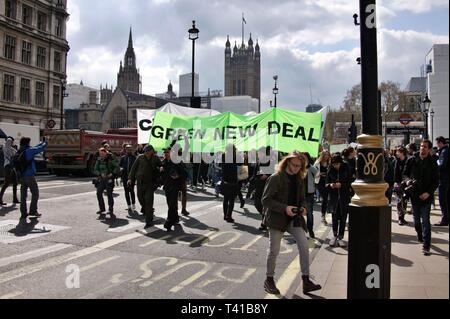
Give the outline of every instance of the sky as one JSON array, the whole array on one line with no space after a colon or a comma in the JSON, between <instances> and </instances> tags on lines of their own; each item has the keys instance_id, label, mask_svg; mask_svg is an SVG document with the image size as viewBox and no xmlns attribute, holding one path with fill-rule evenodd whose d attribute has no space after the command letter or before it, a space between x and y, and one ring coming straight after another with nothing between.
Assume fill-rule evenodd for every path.
<instances>
[{"instance_id":1,"label":"sky","mask_svg":"<svg viewBox=\"0 0 450 319\"><path fill-rule=\"evenodd\" d=\"M347 91L360 82L360 68L355 61L360 55L359 41L360 37L359 27L353 24L353 14L359 12L359 0L221 0L68 0L69 19L67 27L67 37L70 47L67 70L69 83L78 83L83 80L84 85L97 88L102 84L116 87L120 61L124 59L130 27L133 31L133 39L137 62L142 78L142 93L150 95L166 92L170 80L178 93L178 75L191 72L192 62L192 43L188 38L188 31L194 19L200 32L195 45L195 70L200 76L200 91L215 90L224 90L224 53L227 34L232 44L242 42L242 12L245 16L245 44L251 32L254 41L258 40L261 50L261 106L263 111L269 107L269 101L273 99L274 75L278 75L279 94L277 98L279 107L302 111L312 102L336 108L341 106ZM411 77L420 75L420 68L433 44L449 43L449 0L378 0L377 6L378 48L378 80L398 82L403 90Z\"/></svg>"}]
</instances>

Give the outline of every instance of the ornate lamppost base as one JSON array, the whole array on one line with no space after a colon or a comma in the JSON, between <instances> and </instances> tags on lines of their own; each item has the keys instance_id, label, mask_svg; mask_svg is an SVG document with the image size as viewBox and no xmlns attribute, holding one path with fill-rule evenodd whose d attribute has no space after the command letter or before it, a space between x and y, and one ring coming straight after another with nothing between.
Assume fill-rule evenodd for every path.
<instances>
[{"instance_id":1,"label":"ornate lamppost base","mask_svg":"<svg viewBox=\"0 0 450 319\"><path fill-rule=\"evenodd\" d=\"M390 274L391 252L391 208L385 195L388 186L384 181L384 169L383 136L361 135L358 139L357 180L352 185L356 195L352 199L349 209L349 233L348 274L347 297L351 299L385 299L390 298Z\"/></svg>"}]
</instances>

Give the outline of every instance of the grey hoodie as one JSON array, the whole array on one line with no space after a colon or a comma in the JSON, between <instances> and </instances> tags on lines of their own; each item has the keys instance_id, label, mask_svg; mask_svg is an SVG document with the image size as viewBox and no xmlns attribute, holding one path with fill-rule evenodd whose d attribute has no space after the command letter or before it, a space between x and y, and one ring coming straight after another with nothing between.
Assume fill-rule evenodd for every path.
<instances>
[{"instance_id":1,"label":"grey hoodie","mask_svg":"<svg viewBox=\"0 0 450 319\"><path fill-rule=\"evenodd\" d=\"M11 163L12 161L13 156L15 155L17 151L16 150L13 146L13 141L11 138L7 138L4 146L3 147L4 161L4 165L5 167Z\"/></svg>"}]
</instances>

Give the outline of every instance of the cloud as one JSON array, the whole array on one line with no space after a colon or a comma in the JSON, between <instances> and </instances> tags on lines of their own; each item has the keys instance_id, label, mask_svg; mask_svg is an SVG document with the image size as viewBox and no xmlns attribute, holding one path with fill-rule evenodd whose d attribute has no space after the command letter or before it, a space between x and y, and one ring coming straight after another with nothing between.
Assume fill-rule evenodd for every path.
<instances>
[{"instance_id":1,"label":"cloud","mask_svg":"<svg viewBox=\"0 0 450 319\"><path fill-rule=\"evenodd\" d=\"M251 33L255 42L257 38L261 47L262 81L261 90L263 110L272 98L273 75L278 73L280 86L279 105L302 110L311 102L309 85L313 92L313 102L321 101L325 105L339 108L347 90L360 81L360 68L355 61L359 54L359 28L353 24L353 14L359 11L359 0L280 0L231 0L227 1L187 0L100 0L96 1L78 0L69 2L68 9L71 15L68 26L68 38L70 46L68 72L69 81L89 83L98 87L102 83L116 84L119 63L123 58L128 41L129 27L133 27L134 44L143 84L143 93L154 94L166 91L169 80L174 84L174 91L178 91L178 76L191 71L192 45L187 32L194 18L201 34L196 43L195 67L200 76L200 90L224 89L224 53L226 36L230 35L232 44L241 42L241 26L242 12L246 13L245 42ZM448 4L440 0L433 1L417 0L412 7L408 0L378 1L379 43L379 79L399 82L405 85L411 76L416 76L426 54L434 43L448 43L448 29L435 34L417 29L395 29L395 21L402 22L402 11L414 12L419 20L422 13L445 8Z\"/></svg>"},{"instance_id":2,"label":"cloud","mask_svg":"<svg viewBox=\"0 0 450 319\"><path fill-rule=\"evenodd\" d=\"M381 2L385 5L391 9L395 11L409 11L415 13L421 13L428 12L435 8L443 9L448 8L449 3L448 0L417 0L413 1L407 0L389 0Z\"/></svg>"}]
</instances>

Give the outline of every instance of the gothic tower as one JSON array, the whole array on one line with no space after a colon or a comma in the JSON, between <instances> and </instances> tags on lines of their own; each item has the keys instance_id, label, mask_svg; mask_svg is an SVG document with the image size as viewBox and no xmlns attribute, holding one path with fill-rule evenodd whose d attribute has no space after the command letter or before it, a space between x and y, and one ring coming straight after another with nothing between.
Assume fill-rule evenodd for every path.
<instances>
[{"instance_id":1,"label":"gothic tower","mask_svg":"<svg viewBox=\"0 0 450 319\"><path fill-rule=\"evenodd\" d=\"M253 46L254 42L253 41L251 33L246 47L244 43L238 48L236 41L232 52L228 35L225 50L225 96L233 96L248 95L259 100L259 110L261 102L260 100L261 92L261 88L260 84L261 76L260 48L257 40L255 48Z\"/></svg>"},{"instance_id":2,"label":"gothic tower","mask_svg":"<svg viewBox=\"0 0 450 319\"><path fill-rule=\"evenodd\" d=\"M136 57L133 46L132 33L131 27L130 30L128 45L125 55L124 60L124 65L120 61L120 66L118 75L117 80L117 86L124 90L137 93L141 93L140 90L141 85L140 76L139 72L136 67Z\"/></svg>"}]
</instances>

